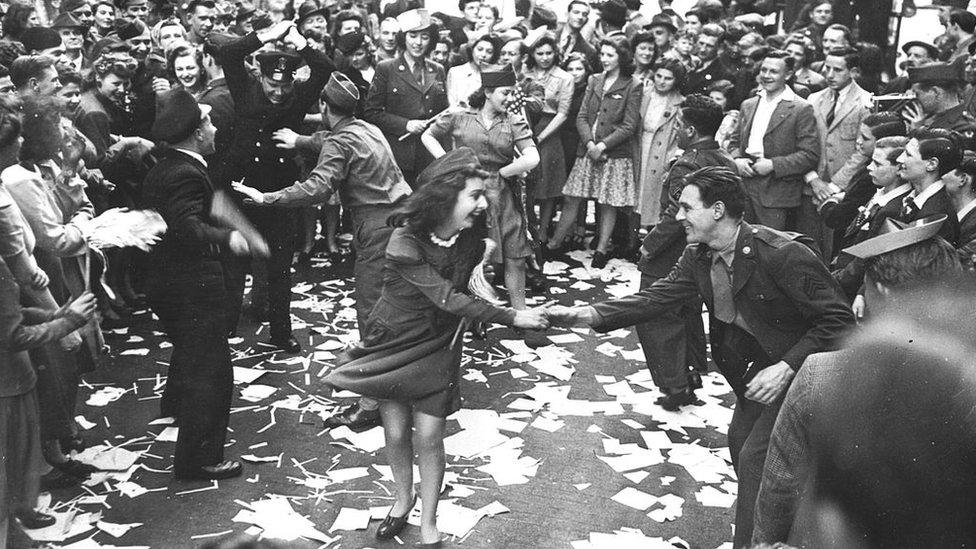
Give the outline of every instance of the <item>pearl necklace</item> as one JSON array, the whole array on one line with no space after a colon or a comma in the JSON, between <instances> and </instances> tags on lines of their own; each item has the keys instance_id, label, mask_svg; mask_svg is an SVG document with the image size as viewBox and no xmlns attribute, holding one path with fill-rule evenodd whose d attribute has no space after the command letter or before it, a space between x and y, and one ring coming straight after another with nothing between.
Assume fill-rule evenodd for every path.
<instances>
[{"instance_id":1,"label":"pearl necklace","mask_svg":"<svg viewBox=\"0 0 976 549\"><path fill-rule=\"evenodd\" d=\"M459 236L460 232L458 232L448 239L442 239L432 232L429 236L431 241L436 245L445 248L449 248L453 246L456 242Z\"/></svg>"}]
</instances>

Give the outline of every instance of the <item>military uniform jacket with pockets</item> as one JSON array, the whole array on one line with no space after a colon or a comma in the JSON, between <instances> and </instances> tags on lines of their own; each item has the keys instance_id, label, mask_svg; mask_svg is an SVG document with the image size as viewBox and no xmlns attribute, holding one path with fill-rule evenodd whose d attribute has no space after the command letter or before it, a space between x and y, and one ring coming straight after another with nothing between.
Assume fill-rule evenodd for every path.
<instances>
[{"instance_id":1,"label":"military uniform jacket with pockets","mask_svg":"<svg viewBox=\"0 0 976 549\"><path fill-rule=\"evenodd\" d=\"M854 317L842 293L822 261L809 247L793 239L796 235L742 222L737 241L732 268L733 299L737 312L749 327L758 343L774 362L784 361L797 370L809 354L835 349L854 323ZM714 310L711 276L712 253L704 244L687 247L669 275L634 295L593 305L600 317L592 328L603 332L644 322L699 295L710 311ZM712 318L710 335L716 362L722 364L721 347L723 324ZM723 373L734 388L743 386L744 365L734 365L735 371L724 368Z\"/></svg>"},{"instance_id":2,"label":"military uniform jacket with pockets","mask_svg":"<svg viewBox=\"0 0 976 549\"><path fill-rule=\"evenodd\" d=\"M676 219L678 207L677 200L683 188L685 177L690 173L706 166L721 166L736 171L735 163L728 154L722 150L714 139L708 139L694 144L672 164L666 176L660 199L664 208L658 222L647 235L642 244L644 252L638 266L639 270L643 273L660 278L667 276L681 256L687 245L685 229Z\"/></svg>"},{"instance_id":3,"label":"military uniform jacket with pockets","mask_svg":"<svg viewBox=\"0 0 976 549\"><path fill-rule=\"evenodd\" d=\"M401 141L400 137L408 133L406 127L408 120L428 120L448 107L444 68L438 63L424 59L424 81L423 86L416 80L402 54L395 58L380 62L377 66L365 107L364 118L381 129L390 145L398 165L405 171L420 171L431 161L429 154L420 141L420 135L411 135Z\"/></svg>"}]
</instances>

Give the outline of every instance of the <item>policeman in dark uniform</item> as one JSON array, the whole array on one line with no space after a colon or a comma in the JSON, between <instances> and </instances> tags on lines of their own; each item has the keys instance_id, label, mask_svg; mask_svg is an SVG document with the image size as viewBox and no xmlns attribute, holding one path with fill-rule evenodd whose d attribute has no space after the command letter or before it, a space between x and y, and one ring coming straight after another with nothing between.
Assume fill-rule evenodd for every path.
<instances>
[{"instance_id":1,"label":"policeman in dark uniform","mask_svg":"<svg viewBox=\"0 0 976 549\"><path fill-rule=\"evenodd\" d=\"M289 186L299 178L299 171L292 151L277 148L272 137L274 132L283 128L298 130L306 113L315 102L335 67L325 54L312 48L291 21L283 21L221 46L216 52L233 99L237 118L233 138L223 158L216 184L225 187L232 181L245 180L247 184L265 192L273 192ZM271 252L267 266L268 290L268 309L272 344L288 352L300 352L300 345L291 334L290 309L291 283L290 272L296 229L294 216L275 208L248 208L245 212L268 242ZM280 40L297 51L268 51L256 55L261 75L253 76L245 66L245 58L266 44ZM303 60L310 67L310 77L306 82L294 82L294 73Z\"/></svg>"}]
</instances>

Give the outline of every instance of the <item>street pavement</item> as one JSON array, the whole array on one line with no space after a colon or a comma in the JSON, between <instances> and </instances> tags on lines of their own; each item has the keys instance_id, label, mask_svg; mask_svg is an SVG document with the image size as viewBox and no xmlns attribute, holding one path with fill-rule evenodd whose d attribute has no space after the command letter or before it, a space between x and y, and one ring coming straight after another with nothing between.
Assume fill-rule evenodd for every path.
<instances>
[{"instance_id":1,"label":"street pavement","mask_svg":"<svg viewBox=\"0 0 976 549\"><path fill-rule=\"evenodd\" d=\"M464 409L448 422L446 489L441 499L440 530L455 534L447 547L492 548L554 548L721 547L731 539L735 481L724 444L733 395L717 372L707 375L699 404L671 414L653 404L657 396L631 329L600 336L588 330L549 329L546 334L559 343L529 352L508 328L495 326L484 341L467 339L462 367ZM291 357L266 346L268 327L245 317L232 344L237 383L226 456L246 456L245 477L215 482L174 480L169 472L174 443L164 441L173 430L155 423L170 348L149 311L136 315L133 326L108 334L113 357L105 367L86 376L79 395L78 414L93 425L82 436L93 448L81 458L124 470L100 474L83 488L61 490L42 500L59 513L59 527L37 535L77 549L102 546L199 547L207 542L260 533L287 547L408 547L419 541L419 530L411 525L397 541L379 542L373 534L391 501L393 485L383 452L381 429L340 439L323 430L322 418L356 398L332 392L317 381L346 343L356 340L352 288L347 269L333 267L324 259L297 270L292 304L297 334L306 352ZM563 304L590 303L635 291L638 277L633 264L615 259L604 272L589 269L589 253L577 252L547 266L552 284L549 297Z\"/></svg>"}]
</instances>

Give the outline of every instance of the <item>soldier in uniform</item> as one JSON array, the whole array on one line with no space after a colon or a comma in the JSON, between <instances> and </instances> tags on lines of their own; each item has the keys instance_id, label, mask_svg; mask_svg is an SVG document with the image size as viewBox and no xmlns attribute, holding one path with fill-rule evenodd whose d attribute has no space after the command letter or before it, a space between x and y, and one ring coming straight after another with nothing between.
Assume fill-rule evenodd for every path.
<instances>
[{"instance_id":1,"label":"soldier in uniform","mask_svg":"<svg viewBox=\"0 0 976 549\"><path fill-rule=\"evenodd\" d=\"M233 99L236 117L233 138L223 158L216 183L219 187L246 178L247 184L262 191L273 192L289 186L297 180L299 174L293 151L276 148L273 133L283 128L298 129L306 113L315 102L335 67L325 54L312 48L291 21L283 21L221 46L216 53ZM271 252L267 265L268 291L268 310L272 344L286 351L296 353L302 348L291 334L290 308L291 282L290 272L296 229L293 216L284 214L277 208L249 208L245 212L268 242ZM253 76L245 66L245 58L265 45L280 40L297 51L268 51L256 55L261 76ZM303 60L310 67L310 77L304 82L294 82L294 73Z\"/></svg>"},{"instance_id":2,"label":"soldier in uniform","mask_svg":"<svg viewBox=\"0 0 976 549\"><path fill-rule=\"evenodd\" d=\"M677 200L688 174L700 168L708 166L723 166L734 170L735 164L731 157L721 149L714 137L724 117L723 109L709 98L696 93L686 98L680 109L681 127L678 133L678 146L685 151L672 165L666 176L660 201L667 205L658 222L643 241L638 269L641 273L641 288L645 289L669 274L687 245L684 228L675 218L678 209ZM705 352L705 334L701 314L702 303L700 298L694 298L679 307L637 326L637 333L654 382L664 394L657 402L664 408L672 411L695 401L694 389L701 384L697 372L708 370Z\"/></svg>"},{"instance_id":3,"label":"soldier in uniform","mask_svg":"<svg viewBox=\"0 0 976 549\"><path fill-rule=\"evenodd\" d=\"M410 194L411 190L394 160L390 147L379 128L354 116L360 96L359 88L345 75L336 70L322 93L323 117L332 133L319 132L310 139L302 137L287 129L277 131L275 137L283 148L309 148L318 152L318 163L306 180L276 192L265 193L239 183L233 187L255 203L269 206L298 207L324 203L336 192L340 193L342 205L351 214L354 238L352 244L356 257L353 270L355 287L357 320L362 337L367 318L380 295L386 248L392 229L387 222L398 202ZM326 427L345 425L357 429L379 424L378 402L362 398L360 403L327 420Z\"/></svg>"},{"instance_id":4,"label":"soldier in uniform","mask_svg":"<svg viewBox=\"0 0 976 549\"><path fill-rule=\"evenodd\" d=\"M736 394L736 404L728 431L730 451L739 486L735 520L735 547L747 547L751 539L754 510L770 435L788 385L809 354L835 349L854 325L854 314L821 259L806 244L813 244L808 237L743 222L747 200L738 175L730 168L711 166L689 173L678 201L677 220L683 225L689 244L668 276L632 296L576 308L552 307L546 312L553 325L582 324L604 332L650 320L700 295L710 311L710 334L715 362Z\"/></svg>"},{"instance_id":5,"label":"soldier in uniform","mask_svg":"<svg viewBox=\"0 0 976 549\"><path fill-rule=\"evenodd\" d=\"M963 77L963 61L952 63L937 62L908 68L908 77L912 90L916 96L916 102L905 108L905 115L913 129L923 126L957 131L970 141L976 131L976 119L967 110L959 97L964 85Z\"/></svg>"},{"instance_id":6,"label":"soldier in uniform","mask_svg":"<svg viewBox=\"0 0 976 549\"><path fill-rule=\"evenodd\" d=\"M445 70L441 65L427 59L438 38L438 31L426 9L413 9L396 17L401 29L397 39L401 52L397 57L380 62L375 69L375 74L366 103L364 116L367 121L379 127L390 144L395 158L409 184L413 187L417 176L433 159L420 140L420 136L432 122L433 118L448 107L445 83Z\"/></svg>"}]
</instances>

